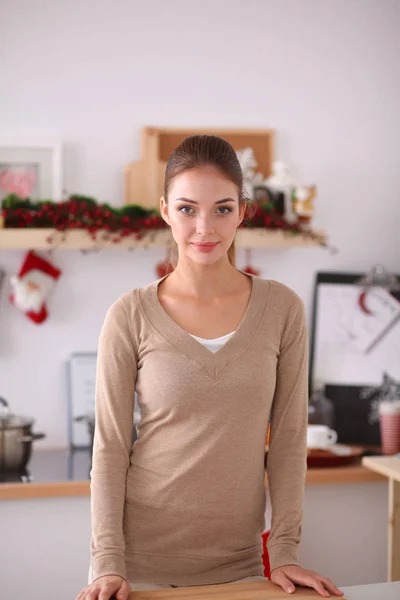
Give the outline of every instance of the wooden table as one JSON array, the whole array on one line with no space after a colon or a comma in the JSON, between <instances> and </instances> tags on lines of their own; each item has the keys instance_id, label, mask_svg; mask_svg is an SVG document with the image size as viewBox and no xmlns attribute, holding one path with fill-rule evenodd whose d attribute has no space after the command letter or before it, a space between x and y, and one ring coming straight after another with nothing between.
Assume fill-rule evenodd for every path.
<instances>
[{"instance_id":1,"label":"wooden table","mask_svg":"<svg viewBox=\"0 0 400 600\"><path fill-rule=\"evenodd\" d=\"M254 600L258 599L271 600L280 600L295 597L304 600L314 600L320 597L314 589L297 587L293 594L289 594L285 592L278 586L266 579L263 581L210 585L160 589L151 591L141 591L131 592L130 600Z\"/></svg>"},{"instance_id":2,"label":"wooden table","mask_svg":"<svg viewBox=\"0 0 400 600\"><path fill-rule=\"evenodd\" d=\"M388 581L400 581L400 456L395 456L363 457L362 462L363 466L388 478L389 488L388 527Z\"/></svg>"},{"instance_id":3,"label":"wooden table","mask_svg":"<svg viewBox=\"0 0 400 600\"><path fill-rule=\"evenodd\" d=\"M132 592L129 600L251 600L255 599L276 600L286 599L293 597L305 600L314 600L321 597L313 590L306 588L297 588L294 594L288 594L267 580L263 582L254 582L195 587L173 588L162 590ZM398 600L400 596L400 582L390 582L392 583L375 584L346 587L342 588L344 596L335 598L338 600L341 598L347 600Z\"/></svg>"}]
</instances>

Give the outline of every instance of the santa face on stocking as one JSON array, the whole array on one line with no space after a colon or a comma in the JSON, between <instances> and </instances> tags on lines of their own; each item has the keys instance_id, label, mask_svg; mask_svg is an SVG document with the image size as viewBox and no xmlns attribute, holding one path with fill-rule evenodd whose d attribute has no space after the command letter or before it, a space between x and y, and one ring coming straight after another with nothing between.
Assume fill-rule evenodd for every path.
<instances>
[{"instance_id":1,"label":"santa face on stocking","mask_svg":"<svg viewBox=\"0 0 400 600\"><path fill-rule=\"evenodd\" d=\"M41 323L47 318L48 314L46 303L48 297L61 273L61 271L42 258L31 251L27 255L23 265L18 275L11 277L10 281L13 291L10 297L10 301L35 323Z\"/></svg>"}]
</instances>

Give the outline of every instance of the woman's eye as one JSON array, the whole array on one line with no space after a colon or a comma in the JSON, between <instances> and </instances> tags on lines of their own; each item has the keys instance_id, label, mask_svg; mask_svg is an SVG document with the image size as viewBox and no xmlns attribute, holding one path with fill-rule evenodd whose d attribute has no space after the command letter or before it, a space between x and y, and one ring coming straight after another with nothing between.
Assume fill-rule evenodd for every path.
<instances>
[{"instance_id":1,"label":"woman's eye","mask_svg":"<svg viewBox=\"0 0 400 600\"><path fill-rule=\"evenodd\" d=\"M192 210L192 207L188 206L183 206L178 209L181 212L183 212L183 214L189 214L183 210L185 209L189 209Z\"/></svg>"},{"instance_id":2,"label":"woman's eye","mask_svg":"<svg viewBox=\"0 0 400 600\"><path fill-rule=\"evenodd\" d=\"M188 206L182 206L178 208L178 211L183 213L184 214L191 214L188 211L193 211L192 207ZM218 214L226 214L232 212L232 211L230 208L226 207L220 207L219 206L218 211L225 211ZM189 210L187 211L185 209L187 209Z\"/></svg>"}]
</instances>

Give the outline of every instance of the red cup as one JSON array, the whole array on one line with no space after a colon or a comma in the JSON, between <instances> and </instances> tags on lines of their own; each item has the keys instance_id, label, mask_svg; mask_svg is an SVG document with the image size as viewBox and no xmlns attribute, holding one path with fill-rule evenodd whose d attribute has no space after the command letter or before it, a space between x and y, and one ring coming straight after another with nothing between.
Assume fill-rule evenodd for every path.
<instances>
[{"instance_id":1,"label":"red cup","mask_svg":"<svg viewBox=\"0 0 400 600\"><path fill-rule=\"evenodd\" d=\"M379 405L380 426L381 440L381 446L383 454L394 454L400 451L400 401L382 401Z\"/></svg>"}]
</instances>

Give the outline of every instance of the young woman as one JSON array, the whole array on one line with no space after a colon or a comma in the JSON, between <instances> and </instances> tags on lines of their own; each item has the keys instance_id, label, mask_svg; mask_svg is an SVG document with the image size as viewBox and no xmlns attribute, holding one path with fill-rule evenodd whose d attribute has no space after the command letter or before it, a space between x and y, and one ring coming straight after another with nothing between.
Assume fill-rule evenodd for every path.
<instances>
[{"instance_id":1,"label":"young woman","mask_svg":"<svg viewBox=\"0 0 400 600\"><path fill-rule=\"evenodd\" d=\"M272 510L272 525L268 543L272 581L291 593L296 583L315 588L321 596L343 595L330 580L298 566L297 547L300 540L306 463L307 391L307 334L303 303L293 291L280 283L246 274L235 267L234 235L245 214L242 171L234 150L226 141L214 136L194 136L186 139L172 154L166 167L165 188L160 208L176 243L175 271L146 286L126 292L108 310L99 340L96 397L96 422L91 479L92 532L89 584L79 593L77 600L127 600L131 589L136 590L214 584L263 579L261 535L265 527L264 456L268 422L271 426L267 471ZM136 391L141 414L137 438L132 449L133 408Z\"/></svg>"}]
</instances>

